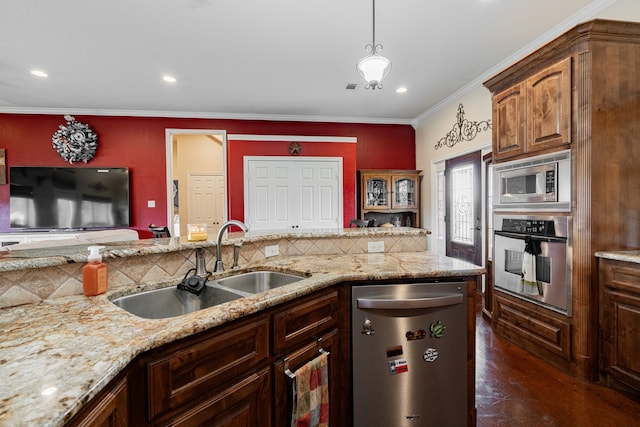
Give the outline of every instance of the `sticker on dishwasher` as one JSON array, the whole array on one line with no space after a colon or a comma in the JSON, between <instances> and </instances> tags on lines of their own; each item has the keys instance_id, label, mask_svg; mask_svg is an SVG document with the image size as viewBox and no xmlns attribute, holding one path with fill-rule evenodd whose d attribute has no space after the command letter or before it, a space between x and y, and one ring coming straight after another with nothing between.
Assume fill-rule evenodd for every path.
<instances>
[{"instance_id":1,"label":"sticker on dishwasher","mask_svg":"<svg viewBox=\"0 0 640 427\"><path fill-rule=\"evenodd\" d=\"M423 339L426 337L426 331L422 329L414 331L407 331L405 335L407 340L409 341Z\"/></svg>"},{"instance_id":2,"label":"sticker on dishwasher","mask_svg":"<svg viewBox=\"0 0 640 427\"><path fill-rule=\"evenodd\" d=\"M446 328L443 324L441 320L436 321L438 322L432 323L431 324L429 330L430 328L430 337L441 338L444 336L444 331Z\"/></svg>"},{"instance_id":3,"label":"sticker on dishwasher","mask_svg":"<svg viewBox=\"0 0 640 427\"><path fill-rule=\"evenodd\" d=\"M389 370L391 375L408 372L408 367L407 360L405 359L395 359L397 360L392 360L388 362L389 364Z\"/></svg>"},{"instance_id":4,"label":"sticker on dishwasher","mask_svg":"<svg viewBox=\"0 0 640 427\"><path fill-rule=\"evenodd\" d=\"M423 360L426 362L434 362L439 356L437 349L432 348L428 348L423 354Z\"/></svg>"}]
</instances>

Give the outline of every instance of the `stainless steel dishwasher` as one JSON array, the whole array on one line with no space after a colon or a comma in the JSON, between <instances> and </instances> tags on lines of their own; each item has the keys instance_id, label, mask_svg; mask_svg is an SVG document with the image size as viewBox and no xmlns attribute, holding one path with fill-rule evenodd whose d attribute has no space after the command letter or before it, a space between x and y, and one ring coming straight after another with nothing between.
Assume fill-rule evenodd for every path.
<instances>
[{"instance_id":1,"label":"stainless steel dishwasher","mask_svg":"<svg viewBox=\"0 0 640 427\"><path fill-rule=\"evenodd\" d=\"M352 290L352 355L354 427L452 426L461 427L467 425L467 369L466 282L440 283L382 284L354 286Z\"/></svg>"}]
</instances>

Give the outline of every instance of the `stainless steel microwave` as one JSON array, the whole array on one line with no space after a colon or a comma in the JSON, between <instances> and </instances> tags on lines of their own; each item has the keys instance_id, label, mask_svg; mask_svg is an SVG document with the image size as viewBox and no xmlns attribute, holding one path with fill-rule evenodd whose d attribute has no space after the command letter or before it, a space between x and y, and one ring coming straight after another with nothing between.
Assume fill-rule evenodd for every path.
<instances>
[{"instance_id":1,"label":"stainless steel microwave","mask_svg":"<svg viewBox=\"0 0 640 427\"><path fill-rule=\"evenodd\" d=\"M505 210L571 211L571 153L569 149L556 153L497 164L493 168L494 195L493 193L494 209Z\"/></svg>"}]
</instances>

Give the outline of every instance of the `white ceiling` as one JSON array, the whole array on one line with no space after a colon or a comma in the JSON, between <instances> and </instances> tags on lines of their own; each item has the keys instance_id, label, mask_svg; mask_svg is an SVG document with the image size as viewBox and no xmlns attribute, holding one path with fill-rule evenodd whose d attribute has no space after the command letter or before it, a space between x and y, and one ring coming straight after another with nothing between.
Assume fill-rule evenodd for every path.
<instances>
[{"instance_id":1,"label":"white ceiling","mask_svg":"<svg viewBox=\"0 0 640 427\"><path fill-rule=\"evenodd\" d=\"M372 0L0 0L0 112L71 112L210 117L267 118L410 123L452 95L478 84L550 39L616 3L616 0L376 0L376 41L384 45L383 53L394 65L381 90L366 90L355 68L356 61L366 54L364 47L372 38ZM50 75L46 79L30 76L30 69L43 69ZM164 73L177 77L177 83L169 84L161 80ZM407 86L407 94L394 93L398 86ZM345 90L347 83L358 83L356 90ZM638 7L638 0L618 0L633 3Z\"/></svg>"}]
</instances>

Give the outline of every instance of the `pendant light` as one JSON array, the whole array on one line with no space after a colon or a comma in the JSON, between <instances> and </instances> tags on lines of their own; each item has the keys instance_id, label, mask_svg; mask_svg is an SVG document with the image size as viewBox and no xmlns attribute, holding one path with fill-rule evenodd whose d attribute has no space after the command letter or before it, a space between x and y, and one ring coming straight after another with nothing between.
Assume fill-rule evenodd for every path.
<instances>
[{"instance_id":1,"label":"pendant light","mask_svg":"<svg viewBox=\"0 0 640 427\"><path fill-rule=\"evenodd\" d=\"M383 49L382 45L375 42L375 0L372 0L373 4L373 34L372 43L365 46L365 49L370 53L358 61L356 67L359 74L363 77L366 82L365 89L369 89L383 88L381 82L389 73L391 69L391 61L378 53Z\"/></svg>"}]
</instances>

